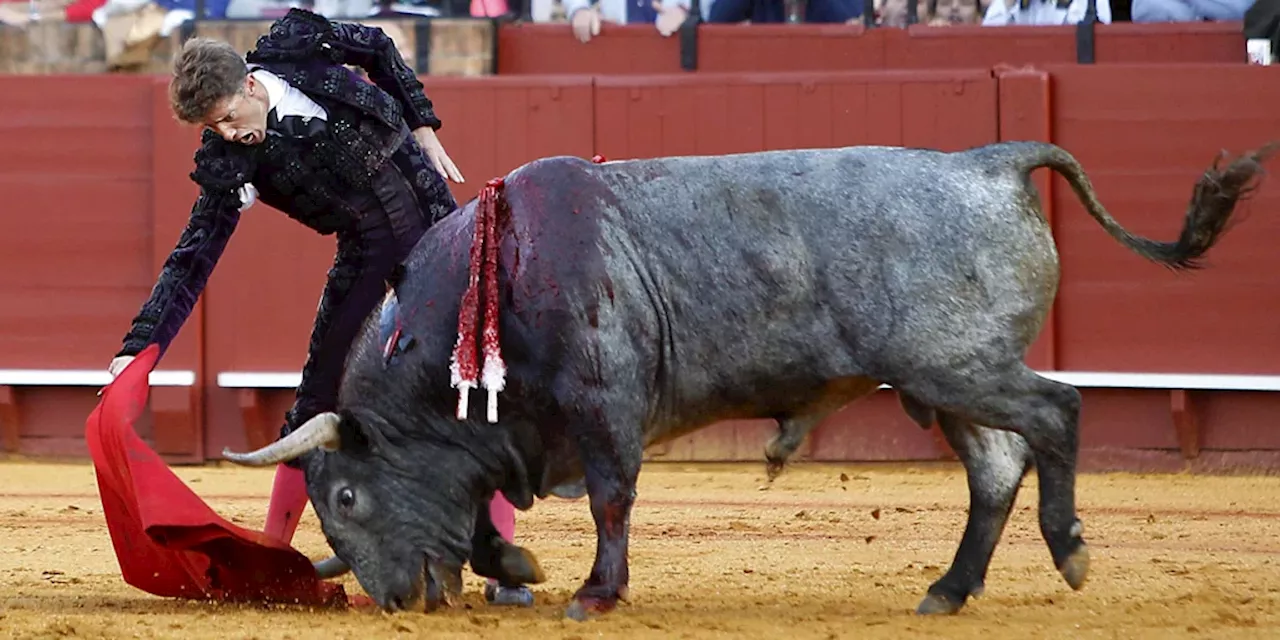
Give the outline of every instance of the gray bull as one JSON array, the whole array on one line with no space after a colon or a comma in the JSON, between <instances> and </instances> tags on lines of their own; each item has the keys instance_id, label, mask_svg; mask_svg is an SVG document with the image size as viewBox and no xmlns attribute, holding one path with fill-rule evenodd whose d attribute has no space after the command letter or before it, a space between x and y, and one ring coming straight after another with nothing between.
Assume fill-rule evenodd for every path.
<instances>
[{"instance_id":1,"label":"gray bull","mask_svg":"<svg viewBox=\"0 0 1280 640\"><path fill-rule=\"evenodd\" d=\"M629 521L644 449L726 419L777 418L793 434L886 383L896 389L917 421L936 421L965 467L971 497L967 523L953 562L917 608L922 613L956 612L980 590L1023 476L1034 464L1039 476L1039 523L1053 563L1073 590L1084 585L1090 562L1074 500L1080 395L1074 387L1038 376L1022 362L1055 298L1060 271L1054 241L1028 173L1047 166L1063 176L1104 231L1139 255L1172 268L1192 268L1223 232L1237 201L1251 190L1270 148L1206 170L1196 185L1177 241L1157 242L1127 233L1102 207L1082 169L1066 151L1049 144L1015 141L957 152L870 147L593 163L563 156L530 162L505 177L505 197L511 215L500 230L500 331L508 369L499 425L457 417L449 367L464 292L477 205L474 200L426 233L379 313L373 315L350 354L337 413L318 416L286 438L249 454L224 454L236 463L262 466L303 455L309 491L328 543L384 609L407 608L425 594L428 606L448 600L472 551L473 528L487 526L484 504L499 489L520 509L584 477L598 537L594 566L566 613L575 618L610 610L627 595ZM399 339L387 341L385 318L400 322Z\"/></svg>"}]
</instances>

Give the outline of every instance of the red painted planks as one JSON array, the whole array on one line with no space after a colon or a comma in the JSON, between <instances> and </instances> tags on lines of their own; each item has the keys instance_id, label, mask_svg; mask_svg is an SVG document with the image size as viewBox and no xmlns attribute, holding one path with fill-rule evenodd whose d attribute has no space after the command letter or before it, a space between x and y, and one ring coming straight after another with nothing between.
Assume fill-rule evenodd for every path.
<instances>
[{"instance_id":1,"label":"red painted planks","mask_svg":"<svg viewBox=\"0 0 1280 640\"><path fill-rule=\"evenodd\" d=\"M1134 255L1113 240L1087 215L1067 185L1057 177L1054 190L1056 230L1064 268L1058 323L1060 369L1087 370L1280 373L1280 338L1273 319L1280 314L1280 297L1275 292L1274 246L1280 237L1280 220L1264 214L1280 205L1279 185L1268 179L1254 201L1242 207L1252 214L1208 255L1208 270L1177 275ZM1265 68L1210 65L1147 66L1100 65L1093 67L1053 67L1054 141L1072 152L1084 165L1102 201L1118 221L1133 232L1164 240L1176 239L1193 185L1219 149L1245 151L1271 139L1280 128L1280 118L1267 106L1280 97L1280 85L1268 81Z\"/></svg>"},{"instance_id":2,"label":"red painted planks","mask_svg":"<svg viewBox=\"0 0 1280 640\"><path fill-rule=\"evenodd\" d=\"M544 77L521 76L485 78L422 78L443 125L438 134L446 150L466 179L464 184L449 184L456 198L464 202L476 196L487 180L504 174L524 163L542 157L560 155L591 157L593 143L593 87L590 77L572 76Z\"/></svg>"},{"instance_id":3,"label":"red painted planks","mask_svg":"<svg viewBox=\"0 0 1280 640\"><path fill-rule=\"evenodd\" d=\"M947 72L842 72L799 74L702 74L695 76L623 76L597 79L596 139L598 152L613 159L695 154L715 154L802 147L829 147L862 144L899 144L957 150L993 141L997 137L995 111L996 87L989 73L981 71Z\"/></svg>"},{"instance_id":4,"label":"red painted planks","mask_svg":"<svg viewBox=\"0 0 1280 640\"><path fill-rule=\"evenodd\" d=\"M568 24L546 24L512 23L499 26L496 68L497 75L586 74L603 72L620 73L662 73L679 71L679 45L676 37L664 38L650 25L629 25L603 24L600 33L587 43L580 43L573 35Z\"/></svg>"},{"instance_id":5,"label":"red painted planks","mask_svg":"<svg viewBox=\"0 0 1280 640\"><path fill-rule=\"evenodd\" d=\"M0 154L0 256L4 256L6 269L0 269L0 368L104 367L117 348L128 319L132 288L141 285L147 277L146 251L150 213L150 114L148 79L115 76L59 77L0 77L0 139L5 139L5 153Z\"/></svg>"},{"instance_id":6,"label":"red painted planks","mask_svg":"<svg viewBox=\"0 0 1280 640\"><path fill-rule=\"evenodd\" d=\"M698 73L749 72L800 72L887 69L945 69L987 67L1002 64L1067 64L1077 60L1075 27L1065 26L1009 26L997 28L968 25L865 29L862 25L753 25L705 24L698 27ZM681 73L678 36L664 38L649 25L606 26L600 34L584 45L573 38L567 24L500 24L497 69L499 75L576 73L622 75L665 73ZM1246 63L1240 22L1191 23L1167 24L1097 24L1095 58L1099 64L1167 63Z\"/></svg>"}]
</instances>

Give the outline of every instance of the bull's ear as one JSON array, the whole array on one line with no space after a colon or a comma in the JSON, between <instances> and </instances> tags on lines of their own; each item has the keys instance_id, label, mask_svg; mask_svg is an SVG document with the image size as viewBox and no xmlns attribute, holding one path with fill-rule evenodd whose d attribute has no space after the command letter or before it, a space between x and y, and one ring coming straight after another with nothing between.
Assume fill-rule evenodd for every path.
<instances>
[{"instance_id":1,"label":"bull's ear","mask_svg":"<svg viewBox=\"0 0 1280 640\"><path fill-rule=\"evenodd\" d=\"M370 445L370 440L366 425L350 412L340 412L341 419L338 426L341 447L340 451L358 454L369 451Z\"/></svg>"}]
</instances>

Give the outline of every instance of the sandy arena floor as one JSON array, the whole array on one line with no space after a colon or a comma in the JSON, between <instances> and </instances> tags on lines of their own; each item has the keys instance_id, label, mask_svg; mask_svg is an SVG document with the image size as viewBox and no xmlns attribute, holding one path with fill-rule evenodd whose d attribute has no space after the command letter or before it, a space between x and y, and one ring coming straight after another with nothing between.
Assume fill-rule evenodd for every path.
<instances>
[{"instance_id":1,"label":"sandy arena floor","mask_svg":"<svg viewBox=\"0 0 1280 640\"><path fill-rule=\"evenodd\" d=\"M562 619L562 610L591 565L595 536L586 503L550 500L519 516L517 538L539 555L550 581L536 588L539 602L534 609L493 609L482 604L480 579L468 573L466 607L431 615L220 605L158 599L123 584L103 521L91 465L0 463L0 637L351 638L422 636L437 638L819 638L1061 638L1280 637L1280 478L1104 475L1081 477L1078 500L1093 558L1091 579L1082 592L1071 592L1053 569L1036 527L1034 476L1029 478L992 565L985 594L957 616L925 619L911 613L931 581L949 564L963 527L967 497L963 475L952 467L797 466L766 490L761 490L764 466L651 464L644 469L632 532L632 602L603 618L580 624ZM269 471L179 467L178 474L222 515L255 529L261 526L271 479ZM327 550L309 510L294 545L315 558ZM348 575L348 593L363 593Z\"/></svg>"}]
</instances>

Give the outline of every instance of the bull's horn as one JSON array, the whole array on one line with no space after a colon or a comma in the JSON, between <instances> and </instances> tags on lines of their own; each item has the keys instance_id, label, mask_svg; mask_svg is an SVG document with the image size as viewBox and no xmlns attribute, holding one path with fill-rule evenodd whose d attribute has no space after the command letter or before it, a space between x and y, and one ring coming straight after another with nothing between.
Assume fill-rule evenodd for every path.
<instances>
[{"instance_id":1,"label":"bull's horn","mask_svg":"<svg viewBox=\"0 0 1280 640\"><path fill-rule=\"evenodd\" d=\"M315 416L283 438L252 452L246 453L235 453L224 447L223 455L227 460L241 465L259 467L275 465L295 458L316 448L322 448L332 451L338 448L339 438L338 425L340 418L336 413L326 412Z\"/></svg>"},{"instance_id":2,"label":"bull's horn","mask_svg":"<svg viewBox=\"0 0 1280 640\"><path fill-rule=\"evenodd\" d=\"M320 579L325 580L333 578L344 574L350 571L350 567L337 556L333 556L317 562L313 565Z\"/></svg>"}]
</instances>

